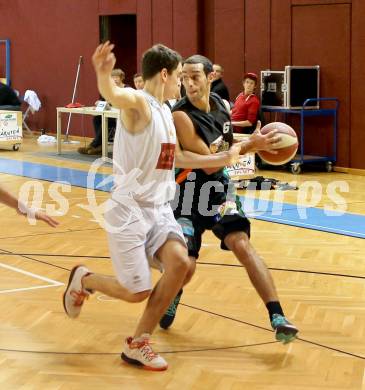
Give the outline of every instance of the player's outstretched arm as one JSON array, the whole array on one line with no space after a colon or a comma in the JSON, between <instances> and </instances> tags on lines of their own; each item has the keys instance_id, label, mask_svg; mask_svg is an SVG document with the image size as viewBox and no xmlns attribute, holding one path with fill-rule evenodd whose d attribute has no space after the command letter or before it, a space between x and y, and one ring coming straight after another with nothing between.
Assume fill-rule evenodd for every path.
<instances>
[{"instance_id":1,"label":"player's outstretched arm","mask_svg":"<svg viewBox=\"0 0 365 390\"><path fill-rule=\"evenodd\" d=\"M135 92L138 92L131 88L121 88L116 86L111 76L111 73L115 65L116 59L114 54L112 51L115 46L108 41L97 47L92 57L92 61L97 77L97 83L100 94L105 98L105 100L112 104L113 107L121 109L135 109L140 110L147 109L147 104L142 96Z\"/></svg>"},{"instance_id":2,"label":"player's outstretched arm","mask_svg":"<svg viewBox=\"0 0 365 390\"><path fill-rule=\"evenodd\" d=\"M0 188L0 202L16 210L19 214L24 215L33 214L32 216L36 219L46 222L49 226L56 227L59 223L51 217L44 213L39 210L31 210L14 196L10 193L4 189Z\"/></svg>"},{"instance_id":3,"label":"player's outstretched arm","mask_svg":"<svg viewBox=\"0 0 365 390\"><path fill-rule=\"evenodd\" d=\"M176 167L181 168L194 168L198 169L211 168L223 167L234 164L238 162L240 156L241 144L239 143L233 145L228 151L212 154L206 155L202 155L194 153L189 151L181 150L178 141L175 150L175 163Z\"/></svg>"}]
</instances>

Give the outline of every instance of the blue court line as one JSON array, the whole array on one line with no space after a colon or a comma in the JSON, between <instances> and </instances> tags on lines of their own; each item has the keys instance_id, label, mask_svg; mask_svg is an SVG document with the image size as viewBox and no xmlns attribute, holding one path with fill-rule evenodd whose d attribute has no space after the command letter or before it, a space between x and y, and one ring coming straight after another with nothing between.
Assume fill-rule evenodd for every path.
<instances>
[{"instance_id":1,"label":"blue court line","mask_svg":"<svg viewBox=\"0 0 365 390\"><path fill-rule=\"evenodd\" d=\"M314 207L309 207L286 203L282 203L250 198L240 197L246 214L250 218L276 223L316 230L338 234L361 238L365 238L365 216L359 214L338 212Z\"/></svg>"},{"instance_id":2,"label":"blue court line","mask_svg":"<svg viewBox=\"0 0 365 390\"><path fill-rule=\"evenodd\" d=\"M340 213L319 208L312 207L298 206L294 204L269 201L250 197L241 197L247 216L255 219L294 226L360 238L365 238L365 216L351 213ZM74 169L59 167L36 163L0 158L0 172L13 175L54 182L66 182L74 186L85 188L92 188L103 191L109 192L112 186L112 182L110 182L111 175L96 173L93 182L88 185L87 180L88 172Z\"/></svg>"},{"instance_id":3,"label":"blue court line","mask_svg":"<svg viewBox=\"0 0 365 390\"><path fill-rule=\"evenodd\" d=\"M0 158L0 172L17 176L30 177L30 178L54 182L65 182L78 187L95 189L108 192L111 191L112 183L103 184L102 181L109 177L109 175L96 173L92 184L88 185L87 180L88 172L86 171L79 170L48 165L23 161Z\"/></svg>"}]
</instances>

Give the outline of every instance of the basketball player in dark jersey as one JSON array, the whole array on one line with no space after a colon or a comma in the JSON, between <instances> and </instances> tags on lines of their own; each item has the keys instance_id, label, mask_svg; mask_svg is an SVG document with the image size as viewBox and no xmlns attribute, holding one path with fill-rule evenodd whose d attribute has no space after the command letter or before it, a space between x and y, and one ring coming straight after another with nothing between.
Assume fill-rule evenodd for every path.
<instances>
[{"instance_id":1,"label":"basketball player in dark jersey","mask_svg":"<svg viewBox=\"0 0 365 390\"><path fill-rule=\"evenodd\" d=\"M258 256L250 242L250 223L242 210L239 198L225 170L211 168L177 172L176 180L180 185L180 191L177 191L175 217L182 228L188 245L189 255L194 261L198 258L201 245L201 237L205 230L211 230L221 242L221 249L231 250L239 261L245 268L251 281L267 308L272 328L275 330L277 340L287 343L295 339L298 329L285 318L271 275L262 259ZM173 108L173 116L179 141L183 149L193 152L206 155L229 149L233 142L233 135L228 106L217 94L209 92L213 76L212 63L205 57L196 54L184 61L182 76L186 94ZM241 153L260 150L272 150L279 138L275 131L265 136L259 133L259 124L257 130L242 147ZM172 324L182 292L181 290L160 321L160 326L166 329Z\"/></svg>"}]
</instances>

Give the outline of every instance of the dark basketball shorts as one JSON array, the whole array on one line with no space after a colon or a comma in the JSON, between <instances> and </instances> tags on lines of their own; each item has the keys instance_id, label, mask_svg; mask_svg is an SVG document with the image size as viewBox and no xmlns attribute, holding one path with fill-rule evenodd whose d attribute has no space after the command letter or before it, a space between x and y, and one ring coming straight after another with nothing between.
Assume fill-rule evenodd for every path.
<instances>
[{"instance_id":1,"label":"dark basketball shorts","mask_svg":"<svg viewBox=\"0 0 365 390\"><path fill-rule=\"evenodd\" d=\"M238 207L236 203L227 201L221 204L218 208L218 213L213 216L204 216L193 211L190 215L182 215L178 212L175 212L175 217L182 229L187 244L189 256L198 258L202 242L202 235L205 230L211 230L214 234L221 242L221 249L225 250L229 250L225 244L224 241L227 235L233 232L245 232L249 238L250 236L250 222L242 210Z\"/></svg>"}]
</instances>

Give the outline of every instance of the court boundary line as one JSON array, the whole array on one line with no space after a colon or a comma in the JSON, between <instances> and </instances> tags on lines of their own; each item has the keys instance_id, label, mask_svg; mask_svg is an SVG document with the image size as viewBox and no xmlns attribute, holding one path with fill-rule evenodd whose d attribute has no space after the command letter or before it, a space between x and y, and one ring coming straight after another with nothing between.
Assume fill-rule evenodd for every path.
<instances>
[{"instance_id":1,"label":"court boundary line","mask_svg":"<svg viewBox=\"0 0 365 390\"><path fill-rule=\"evenodd\" d=\"M76 356L83 355L98 356L102 355L105 356L109 356L120 355L122 351L120 352L73 352L51 351L45 351L23 350L19 350L3 348L0 348L0 352L26 353L43 354L66 355L78 355ZM271 341L267 342L257 343L242 345L228 346L224 347L208 348L191 349L183 350L161 351L156 352L166 354L183 353L206 352L208 351L221 350L235 349L244 348L267 345L272 344L277 344L279 341Z\"/></svg>"},{"instance_id":2,"label":"court boundary line","mask_svg":"<svg viewBox=\"0 0 365 390\"><path fill-rule=\"evenodd\" d=\"M365 276L359 275L340 274L336 273L317 271L304 270L296 269L285 268L271 267L266 267L270 270L288 272L292 272L305 273L318 275L331 276L345 277L359 279L365 279ZM197 261L196 264L203 265L207 265L229 267L234 267L245 268L243 265L239 264L226 264L222 263L206 262L201 262ZM0 256L4 254L0 253Z\"/></svg>"},{"instance_id":3,"label":"court boundary line","mask_svg":"<svg viewBox=\"0 0 365 390\"><path fill-rule=\"evenodd\" d=\"M5 249L0 248L3 252L4 253L0 253L0 255L14 255L33 261L43 264L52 266L52 267L64 270L70 272L71 270L67 268L50 263L37 259L33 259L33 258L26 255L19 255L12 253L14 252L3 250Z\"/></svg>"},{"instance_id":4,"label":"court boundary line","mask_svg":"<svg viewBox=\"0 0 365 390\"><path fill-rule=\"evenodd\" d=\"M28 287L16 288L14 289L0 290L0 294L3 294L15 292L25 291L55 287L63 286L65 284L64 283L33 273L20 268L8 265L0 262L0 268L3 268L29 276L36 279L44 281L50 284L46 285L34 286Z\"/></svg>"},{"instance_id":5,"label":"court boundary line","mask_svg":"<svg viewBox=\"0 0 365 390\"><path fill-rule=\"evenodd\" d=\"M262 216L248 215L248 218L250 218L267 222L281 224L281 225L290 226L311 230L320 231L325 233L342 235L345 236L349 236L354 238L358 238L362 239L365 238L365 233L348 230L337 228L326 227L321 225L315 225L297 221L293 221L288 219L272 217L273 216Z\"/></svg>"},{"instance_id":6,"label":"court boundary line","mask_svg":"<svg viewBox=\"0 0 365 390\"><path fill-rule=\"evenodd\" d=\"M181 305L192 309L200 311L219 317L224 318L229 320L247 325L255 328L268 331L273 333L273 330L262 326L253 324L245 321L236 319L219 313L212 312L208 310L185 304L181 302ZM332 347L312 341L308 340L299 337L296 339L312 345L350 356L363 360L365 360L365 356L358 355L350 352L345 351ZM22 255L20 256L31 260L49 265L58 268L69 271L71 270L53 264L45 262ZM37 352L40 353L47 353L47 351L43 352ZM1 247L0 250L5 251ZM277 343L275 341L269 343ZM0 352L4 350L0 348ZM17 350L12 352L18 352ZM14 254L10 252L9 254ZM229 348L226 347L222 349Z\"/></svg>"},{"instance_id":7,"label":"court boundary line","mask_svg":"<svg viewBox=\"0 0 365 390\"><path fill-rule=\"evenodd\" d=\"M0 240L12 239L23 238L40 236L47 235L63 234L76 232L80 232L97 230L101 230L103 228L99 227L97 228L77 229L72 230L72 229L67 230L63 231L53 231L41 233L31 234L24 235L18 236L0 237Z\"/></svg>"},{"instance_id":8,"label":"court boundary line","mask_svg":"<svg viewBox=\"0 0 365 390\"><path fill-rule=\"evenodd\" d=\"M6 255L23 257L33 261L52 266L57 268L66 270L70 272L70 269L58 266L52 263L49 263L41 260L28 257L27 256L54 257L58 257L88 259L95 259L110 260L110 256L84 255L58 254L51 254L29 253L18 253L7 251L3 249L0 249L0 257ZM341 274L330 272L316 271L297 269L284 268L272 267L268 267L269 270L287 272L292 272L305 273L317 275L329 276L333 276L358 279L365 279L365 276L361 275ZM240 264L229 264L209 262L203 262L197 261L196 264L213 266L232 267L245 268Z\"/></svg>"},{"instance_id":9,"label":"court boundary line","mask_svg":"<svg viewBox=\"0 0 365 390\"><path fill-rule=\"evenodd\" d=\"M275 332L273 330L241 320L228 316L217 313L204 309L190 305L182 303L180 305L209 314L226 319L243 324L256 328L264 330L271 332ZM365 360L365 356L359 355L336 348L332 347L319 343L298 337L295 339L297 340L329 350L347 355L363 360Z\"/></svg>"}]
</instances>

